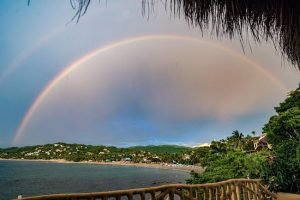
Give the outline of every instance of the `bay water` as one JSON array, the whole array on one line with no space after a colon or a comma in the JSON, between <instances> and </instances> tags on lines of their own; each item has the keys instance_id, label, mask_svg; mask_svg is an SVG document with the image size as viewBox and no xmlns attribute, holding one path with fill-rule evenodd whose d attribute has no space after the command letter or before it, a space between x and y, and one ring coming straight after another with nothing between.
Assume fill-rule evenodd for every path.
<instances>
[{"instance_id":1,"label":"bay water","mask_svg":"<svg viewBox=\"0 0 300 200\"><path fill-rule=\"evenodd\" d=\"M147 187L161 185L171 183L185 183L185 181L189 176L189 172L169 169L162 169L126 166L100 165L95 164L69 163L38 162L36 161L6 161L2 160L0 163L0 200L11 199L15 199L19 195L27 196L47 194L60 193L92 192L96 192L123 189Z\"/></svg>"}]
</instances>

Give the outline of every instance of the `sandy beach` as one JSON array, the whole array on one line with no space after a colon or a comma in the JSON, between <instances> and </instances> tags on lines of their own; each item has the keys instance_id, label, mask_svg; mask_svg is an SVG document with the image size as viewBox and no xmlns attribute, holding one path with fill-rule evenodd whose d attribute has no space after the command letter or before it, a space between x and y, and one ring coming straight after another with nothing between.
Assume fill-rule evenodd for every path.
<instances>
[{"instance_id":1,"label":"sandy beach","mask_svg":"<svg viewBox=\"0 0 300 200\"><path fill-rule=\"evenodd\" d=\"M64 163L69 163L86 164L105 165L125 166L139 167L163 169L170 170L192 171L199 172L199 173L203 172L203 168L199 166L189 165L176 164L164 163L137 163L121 161L105 162L85 161L77 162L69 161L62 159L53 159L49 160L35 159L4 159L0 158L0 162L1 160L16 161L22 161L41 162L45 162Z\"/></svg>"}]
</instances>

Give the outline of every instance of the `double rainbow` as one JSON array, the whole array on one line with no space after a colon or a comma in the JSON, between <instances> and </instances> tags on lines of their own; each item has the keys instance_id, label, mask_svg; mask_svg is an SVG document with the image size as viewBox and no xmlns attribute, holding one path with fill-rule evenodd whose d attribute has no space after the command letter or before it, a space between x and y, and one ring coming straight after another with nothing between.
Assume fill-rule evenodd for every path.
<instances>
[{"instance_id":1,"label":"double rainbow","mask_svg":"<svg viewBox=\"0 0 300 200\"><path fill-rule=\"evenodd\" d=\"M18 144L21 138L24 133L24 130L37 109L43 100L47 97L49 92L62 80L69 74L76 70L79 66L87 61L92 58L100 54L114 49L115 48L132 44L144 41L163 40L181 40L190 41L201 44L204 44L212 47L234 56L244 61L254 68L259 72L263 74L271 81L280 89L284 91L287 91L286 87L275 77L268 71L261 66L256 63L245 56L241 54L230 49L212 42L202 40L188 36L170 35L150 35L146 36L131 38L113 43L95 50L87 54L81 58L70 65L64 68L64 70L59 73L53 80L51 80L37 97L32 104L22 120L17 130L13 140L14 145Z\"/></svg>"}]
</instances>

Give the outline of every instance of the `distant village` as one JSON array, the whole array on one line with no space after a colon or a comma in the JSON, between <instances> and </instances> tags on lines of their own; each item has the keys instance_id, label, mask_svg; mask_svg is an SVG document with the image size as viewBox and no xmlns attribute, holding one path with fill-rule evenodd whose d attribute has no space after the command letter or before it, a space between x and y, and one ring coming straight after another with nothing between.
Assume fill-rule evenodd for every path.
<instances>
[{"instance_id":1,"label":"distant village","mask_svg":"<svg viewBox=\"0 0 300 200\"><path fill-rule=\"evenodd\" d=\"M199 155L204 151L215 153L226 151L230 149L239 149L239 150L247 153L251 153L265 149L271 150L271 146L268 142L266 135L264 133L260 136L247 136L245 137L239 133L232 133L234 134L226 139L227 140L214 141L210 144L203 144L193 148L181 146L171 145L148 146L140 147L119 148L111 146L96 146L77 144L58 143L42 145L22 147L15 147L3 149L0 149L0 159L12 159L45 160L62 159L68 161L79 162L83 161L92 162L112 162L116 161L138 163L162 163L181 164L192 165L199 164Z\"/></svg>"},{"instance_id":2,"label":"distant village","mask_svg":"<svg viewBox=\"0 0 300 200\"><path fill-rule=\"evenodd\" d=\"M90 161L107 162L118 161L131 162L154 163L158 163L162 162L162 158L168 157L168 155L172 153L168 152L158 153L158 154L148 151L132 148L121 148L101 146L96 146L73 144L56 143L52 144L34 146L17 148L16 147L12 148L2 149L0 151L0 158L7 159L43 159L47 160L56 159L64 159L68 161L72 161L76 162L83 161ZM175 158L179 152L173 153L173 158ZM184 154L186 158L188 158L188 154ZM171 161L174 163L177 161L173 160ZM175 147L170 146L171 149ZM183 149L189 150L184 147Z\"/></svg>"}]
</instances>

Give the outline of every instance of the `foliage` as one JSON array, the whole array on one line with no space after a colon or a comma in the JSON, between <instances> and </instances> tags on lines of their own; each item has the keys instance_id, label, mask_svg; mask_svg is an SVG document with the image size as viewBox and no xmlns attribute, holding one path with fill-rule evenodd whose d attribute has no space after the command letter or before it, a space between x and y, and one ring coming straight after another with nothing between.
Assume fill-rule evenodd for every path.
<instances>
[{"instance_id":1,"label":"foliage","mask_svg":"<svg viewBox=\"0 0 300 200\"><path fill-rule=\"evenodd\" d=\"M153 145L149 145L147 146L137 146L131 147L129 148L134 150L141 151L145 151L150 152L154 154L157 154L170 153L170 154L183 152L191 149L189 147L174 145L159 145L157 146Z\"/></svg>"},{"instance_id":2,"label":"foliage","mask_svg":"<svg viewBox=\"0 0 300 200\"><path fill-rule=\"evenodd\" d=\"M200 160L203 158L205 158L210 154L211 148L206 146L207 147L198 147L193 149L191 153L190 160L191 164L197 164L201 162Z\"/></svg>"},{"instance_id":3,"label":"foliage","mask_svg":"<svg viewBox=\"0 0 300 200\"><path fill-rule=\"evenodd\" d=\"M273 144L276 151L276 145L278 145L283 141L287 140L291 140L299 143L300 141L300 107L293 107L295 108L291 108L286 111L274 116L270 118L270 121L265 126L264 131L268 134L268 138L271 144Z\"/></svg>"},{"instance_id":4,"label":"foliage","mask_svg":"<svg viewBox=\"0 0 300 200\"><path fill-rule=\"evenodd\" d=\"M227 140L230 145L231 143L232 149L242 149L242 144L244 136L243 133L242 133L237 130L236 130L232 132L232 136L228 137Z\"/></svg>"},{"instance_id":5,"label":"foliage","mask_svg":"<svg viewBox=\"0 0 300 200\"><path fill-rule=\"evenodd\" d=\"M275 157L267 162L265 162L261 171L261 177L268 183L270 190L274 191L293 192L299 192L300 190L300 160L295 159L296 153L295 149L299 143L298 144L292 141L286 141L276 147L276 152L273 153Z\"/></svg>"},{"instance_id":6,"label":"foliage","mask_svg":"<svg viewBox=\"0 0 300 200\"><path fill-rule=\"evenodd\" d=\"M264 130L266 132L273 149L272 155L272 159L266 163L263 171L264 179L270 186L271 189L276 191L295 192L300 192L300 158L299 154L300 150L300 87L294 91L290 93L289 97L282 103L277 107L275 107L277 114L271 117L268 123L265 125Z\"/></svg>"},{"instance_id":7,"label":"foliage","mask_svg":"<svg viewBox=\"0 0 300 200\"><path fill-rule=\"evenodd\" d=\"M261 163L265 162L269 154L269 150L265 150L258 152L253 152L253 144L255 139L248 134L245 138L243 133L236 130L232 132L232 135L226 138L219 141L213 141L209 147L203 148L199 148L191 158L198 161L205 169L202 175L191 171L191 177L187 181L187 183L195 184L200 183L215 182L235 178L256 178L260 177L260 172L262 167Z\"/></svg>"},{"instance_id":8,"label":"foliage","mask_svg":"<svg viewBox=\"0 0 300 200\"><path fill-rule=\"evenodd\" d=\"M264 151L259 152L251 154L247 154L246 152L238 151L232 151L225 154L214 155L216 154L211 154L206 157L202 159L202 166L205 167L205 171L201 174L196 173L191 171L191 177L186 182L192 184L201 183L216 182L228 179L237 178L258 178L260 175L259 170L261 166L260 163L266 160L268 152Z\"/></svg>"},{"instance_id":9,"label":"foliage","mask_svg":"<svg viewBox=\"0 0 300 200\"><path fill-rule=\"evenodd\" d=\"M197 159L206 170L201 174L191 172L191 177L186 181L189 183L199 183L214 182L234 178L262 178L268 184L270 189L274 191L295 192L300 192L300 85L299 88L289 94L288 98L277 107L275 107L277 114L271 117L268 123L264 126L263 130L267 135L268 141L272 146L272 152L267 149L253 153L253 143L255 138L248 135L246 137L238 131L234 131L231 136L224 140L212 142L210 149L205 155ZM255 137L255 132L251 134Z\"/></svg>"},{"instance_id":10,"label":"foliage","mask_svg":"<svg viewBox=\"0 0 300 200\"><path fill-rule=\"evenodd\" d=\"M52 159L64 159L70 161L78 162L83 161L102 161L106 162L115 161L120 161L126 157L130 158L132 162L144 162L144 159L150 159L158 156L162 162L166 162L171 163L175 160L178 163L187 164L192 163L183 157L190 151L190 148L182 146L170 145L147 146L143 146L124 148L119 148L111 146L97 146L78 144L54 143L56 144L36 145L38 146L15 147L3 149L0 149L0 158L11 159L43 159L47 160Z\"/></svg>"},{"instance_id":11,"label":"foliage","mask_svg":"<svg viewBox=\"0 0 300 200\"><path fill-rule=\"evenodd\" d=\"M281 113L286 111L290 109L290 108L294 108L298 107L299 109L300 105L300 86L294 91L290 92L289 97L288 95L288 99L287 97L284 102L280 103L280 105L279 106L274 108L277 113Z\"/></svg>"}]
</instances>

